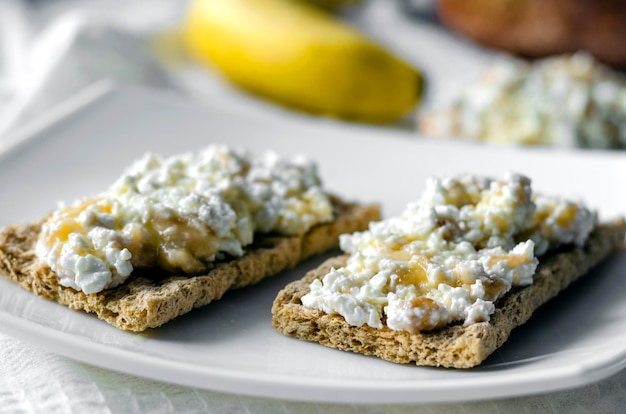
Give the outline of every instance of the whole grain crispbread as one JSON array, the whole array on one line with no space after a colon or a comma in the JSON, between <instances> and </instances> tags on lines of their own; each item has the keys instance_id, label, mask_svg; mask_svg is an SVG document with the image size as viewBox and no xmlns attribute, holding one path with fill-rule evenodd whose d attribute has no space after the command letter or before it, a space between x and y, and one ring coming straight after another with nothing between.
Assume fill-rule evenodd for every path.
<instances>
[{"instance_id":1,"label":"whole grain crispbread","mask_svg":"<svg viewBox=\"0 0 626 414\"><path fill-rule=\"evenodd\" d=\"M385 326L379 329L365 325L358 327L348 324L342 316L302 306L301 298L309 292L309 285L315 279L320 279L333 267L341 267L346 263L347 255L330 259L298 280L289 284L279 292L273 304L273 326L282 334L321 344L333 348L377 357L397 363L412 363L422 366L439 366L455 368L469 368L479 365L508 339L512 330L526 322L537 308L549 300L624 244L625 228L623 219L614 222L598 225L591 234L586 245L582 247L570 246L541 259L532 285L512 291L496 304L496 310L490 321L465 325L458 324L436 331L413 334L403 331L395 331Z\"/></svg>"},{"instance_id":2,"label":"whole grain crispbread","mask_svg":"<svg viewBox=\"0 0 626 414\"><path fill-rule=\"evenodd\" d=\"M72 309L95 313L97 317L123 330L138 332L157 327L177 317L220 298L227 290L247 286L294 266L306 258L338 247L339 234L367 229L369 221L380 220L379 206L373 205L362 205L354 203L344 203L334 198L335 218L333 222L316 225L302 236L260 236L242 257L216 263L207 274L191 276L185 275L166 275L158 271L146 272L130 277L127 282L117 287L93 294L89 294L59 285L57 276L36 258L34 249L43 221L11 226L0 230L0 275L16 283L39 296L67 306Z\"/></svg>"}]
</instances>

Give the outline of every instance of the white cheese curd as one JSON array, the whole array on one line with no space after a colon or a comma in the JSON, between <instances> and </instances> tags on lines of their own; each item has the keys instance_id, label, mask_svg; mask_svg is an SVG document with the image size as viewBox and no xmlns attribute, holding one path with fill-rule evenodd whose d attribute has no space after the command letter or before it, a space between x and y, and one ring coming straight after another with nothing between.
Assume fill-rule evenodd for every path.
<instances>
[{"instance_id":1,"label":"white cheese curd","mask_svg":"<svg viewBox=\"0 0 626 414\"><path fill-rule=\"evenodd\" d=\"M286 235L302 234L316 224L333 220L332 203L322 188L315 164L302 157L287 159L270 152L257 156L222 146L211 146L200 152L164 157L148 153L130 166L126 173L116 181L106 193L92 199L82 200L53 212L43 226L36 248L36 255L57 274L61 285L92 293L116 286L128 279L134 269L159 267L167 270L192 274L206 270L212 261L226 257L243 255L246 246L252 243L255 233L275 232Z\"/></svg>"},{"instance_id":2,"label":"white cheese curd","mask_svg":"<svg viewBox=\"0 0 626 414\"><path fill-rule=\"evenodd\" d=\"M427 135L457 137L487 142L556 146L604 148L626 148L626 79L617 72L596 62L590 55L579 53L573 55L550 57L530 63L509 57L502 57L494 62L477 81L468 87L445 109L425 113L420 122L420 130Z\"/></svg>"},{"instance_id":3,"label":"white cheese curd","mask_svg":"<svg viewBox=\"0 0 626 414\"><path fill-rule=\"evenodd\" d=\"M511 173L499 180L467 175L444 179L429 178L424 195L416 202L409 204L399 216L371 223L367 231L340 236L340 246L349 256L344 267L333 269L321 279L311 283L309 293L302 297L302 305L343 316L350 325L381 328L385 325L394 330L414 332L435 329L457 321L467 324L488 320L495 309L494 303L513 287L532 284L538 262L535 246L540 244L542 253L563 243L583 244L596 222L596 216L581 204L531 193L531 181L525 176Z\"/></svg>"}]
</instances>

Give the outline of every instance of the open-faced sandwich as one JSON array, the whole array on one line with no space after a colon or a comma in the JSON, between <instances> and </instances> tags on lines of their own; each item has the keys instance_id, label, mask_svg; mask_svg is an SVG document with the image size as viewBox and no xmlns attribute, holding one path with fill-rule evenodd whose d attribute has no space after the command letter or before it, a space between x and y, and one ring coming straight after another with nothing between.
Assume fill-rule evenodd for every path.
<instances>
[{"instance_id":1,"label":"open-faced sandwich","mask_svg":"<svg viewBox=\"0 0 626 414\"><path fill-rule=\"evenodd\" d=\"M371 223L369 229L340 237L340 245L345 254L329 260L297 281L288 284L276 297L273 307L273 326L283 334L343 350L374 356L397 363L413 363L418 365L469 368L480 364L509 338L512 329L526 322L537 308L623 245L625 228L623 219L600 224L595 213L580 203L532 192L529 177L510 173L500 180L466 175L445 179L431 178L420 200L407 206L400 216Z\"/></svg>"},{"instance_id":2,"label":"open-faced sandwich","mask_svg":"<svg viewBox=\"0 0 626 414\"><path fill-rule=\"evenodd\" d=\"M181 315L221 297L227 290L249 285L294 266L303 259L338 247L338 234L366 229L369 222L380 218L378 206L348 203L330 195L322 188L315 164L301 157L283 158L272 152L254 156L247 152L220 146L210 146L201 152L165 157L148 154L133 164L105 193L64 206L34 222L7 227L0 231L0 275L44 298L55 301L74 309L94 313L100 318L121 329L138 332L159 326Z\"/></svg>"}]
</instances>

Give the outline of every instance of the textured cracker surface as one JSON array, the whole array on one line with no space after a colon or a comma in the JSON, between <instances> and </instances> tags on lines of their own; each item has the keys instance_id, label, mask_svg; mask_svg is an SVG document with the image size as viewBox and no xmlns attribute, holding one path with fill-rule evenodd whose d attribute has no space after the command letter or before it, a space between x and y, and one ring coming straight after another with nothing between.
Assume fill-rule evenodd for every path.
<instances>
[{"instance_id":1,"label":"textured cracker surface","mask_svg":"<svg viewBox=\"0 0 626 414\"><path fill-rule=\"evenodd\" d=\"M338 234L367 229L368 222L381 219L378 206L364 206L356 204L346 204L336 201L336 218L333 222L317 225L302 236L284 237L260 237L242 258L217 263L207 274L198 276L153 274L144 273L140 276L134 276L121 286L94 294L89 294L59 285L57 277L48 267L39 262L34 253L34 247L41 228L41 222L11 226L0 230L0 275L43 298L58 302L72 309L94 313L101 319L123 330L139 332L160 326L177 317L220 298L227 290L247 286L292 267L306 258L338 247Z\"/></svg>"},{"instance_id":2,"label":"textured cracker surface","mask_svg":"<svg viewBox=\"0 0 626 414\"><path fill-rule=\"evenodd\" d=\"M496 310L489 322L476 323L468 326L453 325L441 330L414 334L392 330L385 326L381 330L365 325L361 327L350 326L341 315L330 315L315 309L304 307L300 299L309 292L309 285L315 279L321 278L333 267L342 267L348 256L341 256L330 259L298 280L289 284L278 293L272 308L273 326L283 334L304 340L318 342L329 347L374 356L397 363L412 363L423 366L440 366L458 368L470 368L478 365L505 342L514 328L525 323L535 310L612 253L623 246L625 234L624 221L620 220L612 223L602 224L595 229L584 247L570 247L548 257L541 259L532 285L511 292L496 304Z\"/></svg>"}]
</instances>

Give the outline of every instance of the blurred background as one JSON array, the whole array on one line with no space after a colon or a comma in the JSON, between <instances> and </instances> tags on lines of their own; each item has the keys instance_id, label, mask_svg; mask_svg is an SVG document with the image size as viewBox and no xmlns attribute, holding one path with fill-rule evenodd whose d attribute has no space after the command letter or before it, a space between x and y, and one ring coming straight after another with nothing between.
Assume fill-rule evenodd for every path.
<instances>
[{"instance_id":1,"label":"blurred background","mask_svg":"<svg viewBox=\"0 0 626 414\"><path fill-rule=\"evenodd\" d=\"M623 69L626 65L626 1L554 0L547 2L539 0L285 0L0 0L0 149L23 136L18 132L65 102L113 84L137 84L184 96L200 105L217 104L247 116L278 117L300 117L317 122L346 122L412 131L416 138L469 139L493 144L559 146L613 149L626 148L626 91Z\"/></svg>"}]
</instances>

